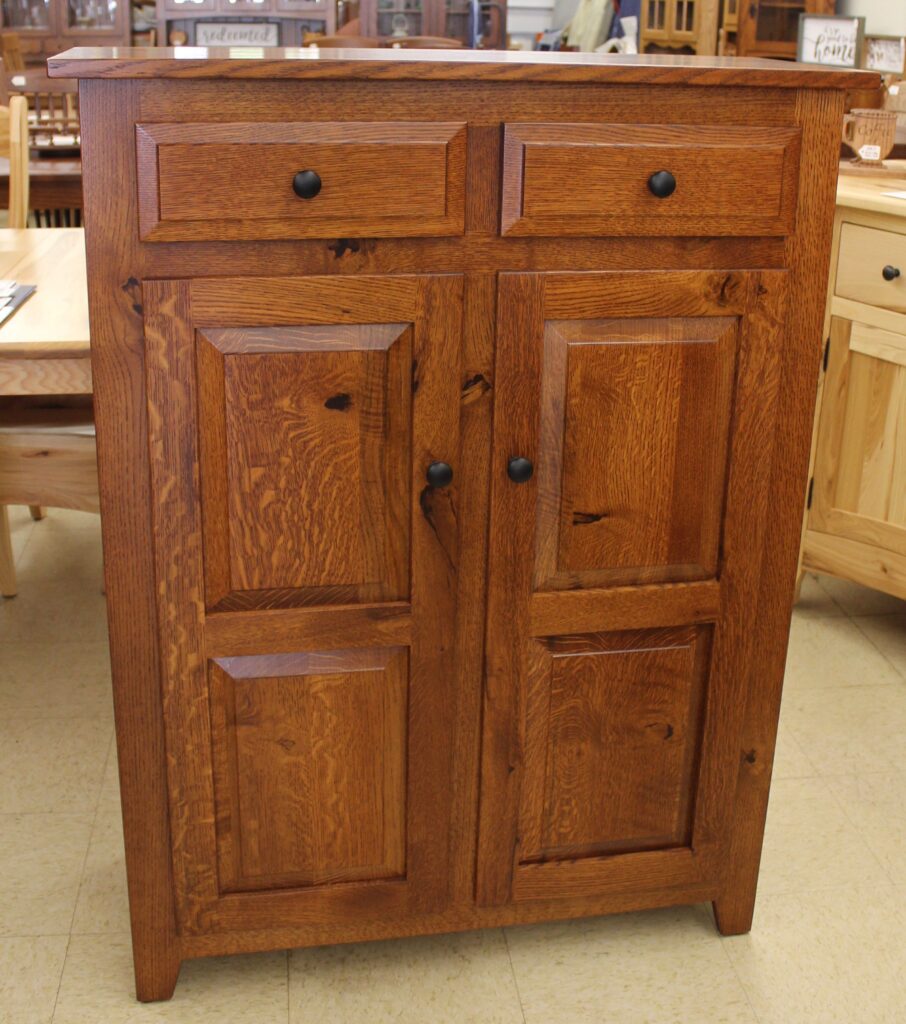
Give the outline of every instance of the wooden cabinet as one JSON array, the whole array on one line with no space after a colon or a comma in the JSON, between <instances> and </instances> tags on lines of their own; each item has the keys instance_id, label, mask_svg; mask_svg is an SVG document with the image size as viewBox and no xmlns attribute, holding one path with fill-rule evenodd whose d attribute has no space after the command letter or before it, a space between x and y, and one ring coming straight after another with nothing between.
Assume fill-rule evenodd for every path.
<instances>
[{"instance_id":1,"label":"wooden cabinet","mask_svg":"<svg viewBox=\"0 0 906 1024\"><path fill-rule=\"evenodd\" d=\"M362 35L392 41L392 37L423 36L458 39L466 46L472 46L474 30L469 0L360 0L358 7ZM479 34L481 47L505 49L507 44L507 0L481 0Z\"/></svg>"},{"instance_id":2,"label":"wooden cabinet","mask_svg":"<svg viewBox=\"0 0 906 1024\"><path fill-rule=\"evenodd\" d=\"M792 59L796 57L800 14L804 13L817 14L835 14L837 0L740 0L737 16L737 55L745 56L778 57Z\"/></svg>"},{"instance_id":3,"label":"wooden cabinet","mask_svg":"<svg viewBox=\"0 0 906 1024\"><path fill-rule=\"evenodd\" d=\"M864 73L570 56L423 55L180 57L129 51L54 59L53 74L81 77L95 392L117 725L138 996L168 997L183 958L463 929L711 900L723 933L745 932L751 923L794 583L815 377L821 355L822 280L830 246L834 177L844 94Z\"/></svg>"},{"instance_id":4,"label":"wooden cabinet","mask_svg":"<svg viewBox=\"0 0 906 1024\"><path fill-rule=\"evenodd\" d=\"M903 440L906 423L906 286L901 270L906 271L906 218L897 204L903 201L883 196L890 186L882 181L854 181L843 176L840 181L826 325L826 353L814 443L813 464L802 549L802 569L838 575L906 599L906 457Z\"/></svg>"},{"instance_id":5,"label":"wooden cabinet","mask_svg":"<svg viewBox=\"0 0 906 1024\"><path fill-rule=\"evenodd\" d=\"M667 50L680 50L701 55L715 54L717 50L718 16L717 0L641 0L640 52L655 52Z\"/></svg>"},{"instance_id":6,"label":"wooden cabinet","mask_svg":"<svg viewBox=\"0 0 906 1024\"><path fill-rule=\"evenodd\" d=\"M22 53L37 62L68 47L89 46L125 46L129 45L131 28L129 5L121 0L3 0L0 4L0 26L19 35Z\"/></svg>"}]
</instances>

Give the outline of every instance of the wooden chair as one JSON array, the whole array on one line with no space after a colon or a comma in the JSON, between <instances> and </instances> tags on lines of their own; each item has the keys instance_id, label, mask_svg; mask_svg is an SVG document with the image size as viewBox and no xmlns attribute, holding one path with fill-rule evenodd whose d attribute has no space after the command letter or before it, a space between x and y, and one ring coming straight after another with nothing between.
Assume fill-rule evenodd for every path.
<instances>
[{"instance_id":1,"label":"wooden chair","mask_svg":"<svg viewBox=\"0 0 906 1024\"><path fill-rule=\"evenodd\" d=\"M9 191L8 224L10 228L27 228L29 201L29 148L27 110L26 100L20 96L10 96L8 106L0 107L0 155L8 155L10 163L9 178Z\"/></svg>"},{"instance_id":2,"label":"wooden chair","mask_svg":"<svg viewBox=\"0 0 906 1024\"><path fill-rule=\"evenodd\" d=\"M384 45L391 48L418 49L448 49L465 48L462 40L446 37L420 36L407 36L405 37L391 37L384 40Z\"/></svg>"},{"instance_id":3,"label":"wooden chair","mask_svg":"<svg viewBox=\"0 0 906 1024\"><path fill-rule=\"evenodd\" d=\"M6 399L0 410L0 593L6 598L16 596L17 586L9 529L7 506L16 504L29 505L33 518L42 519L45 505L99 513L95 435L91 396L78 396L55 401L43 396Z\"/></svg>"}]
</instances>

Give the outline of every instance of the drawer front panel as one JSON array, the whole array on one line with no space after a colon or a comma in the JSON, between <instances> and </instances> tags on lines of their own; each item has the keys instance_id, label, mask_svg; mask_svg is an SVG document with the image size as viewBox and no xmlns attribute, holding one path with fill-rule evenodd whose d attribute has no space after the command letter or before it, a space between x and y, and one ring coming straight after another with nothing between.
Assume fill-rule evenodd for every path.
<instances>
[{"instance_id":1,"label":"drawer front panel","mask_svg":"<svg viewBox=\"0 0 906 1024\"><path fill-rule=\"evenodd\" d=\"M465 125L458 123L274 123L137 125L140 238L150 241L271 239L351 236L382 237L462 234L464 221ZM321 187L311 198L300 198L292 188L296 173L314 170Z\"/></svg>"},{"instance_id":2,"label":"drawer front panel","mask_svg":"<svg viewBox=\"0 0 906 1024\"><path fill-rule=\"evenodd\" d=\"M906 235L854 224L842 224L835 292L841 297L903 313L906 309Z\"/></svg>"},{"instance_id":3,"label":"drawer front panel","mask_svg":"<svg viewBox=\"0 0 906 1024\"><path fill-rule=\"evenodd\" d=\"M506 125L501 231L509 235L784 235L794 230L800 138L799 129L599 124L565 124L524 123ZM672 175L676 188L663 198L655 195L648 183L652 175L665 171Z\"/></svg>"}]
</instances>

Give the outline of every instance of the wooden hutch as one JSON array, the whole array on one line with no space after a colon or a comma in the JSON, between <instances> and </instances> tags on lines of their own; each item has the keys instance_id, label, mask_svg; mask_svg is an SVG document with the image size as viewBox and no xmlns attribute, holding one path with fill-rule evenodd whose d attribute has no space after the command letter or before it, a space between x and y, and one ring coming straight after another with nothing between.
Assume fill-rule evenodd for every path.
<instances>
[{"instance_id":1,"label":"wooden hutch","mask_svg":"<svg viewBox=\"0 0 906 1024\"><path fill-rule=\"evenodd\" d=\"M457 39L470 46L470 6L467 0L360 0L361 35L391 39L395 36L431 36ZM481 3L481 28L482 48L506 48L506 1Z\"/></svg>"},{"instance_id":2,"label":"wooden hutch","mask_svg":"<svg viewBox=\"0 0 906 1024\"><path fill-rule=\"evenodd\" d=\"M298 47L302 45L307 33L332 34L336 31L336 0L157 0L158 43L165 46L172 42L184 42L189 45L241 45Z\"/></svg>"},{"instance_id":3,"label":"wooden hutch","mask_svg":"<svg viewBox=\"0 0 906 1024\"><path fill-rule=\"evenodd\" d=\"M801 13L834 15L836 8L836 0L752 0L738 3L737 55L792 59L796 58L799 20Z\"/></svg>"},{"instance_id":4,"label":"wooden hutch","mask_svg":"<svg viewBox=\"0 0 906 1024\"><path fill-rule=\"evenodd\" d=\"M640 52L656 52L668 50L679 50L703 55L716 54L718 11L717 4L712 0L646 0L642 5L640 37Z\"/></svg>"},{"instance_id":5,"label":"wooden hutch","mask_svg":"<svg viewBox=\"0 0 906 1024\"><path fill-rule=\"evenodd\" d=\"M21 48L26 58L36 62L72 46L128 46L130 42L130 14L128 0L1 0L0 5L0 27L16 33L20 38Z\"/></svg>"}]
</instances>

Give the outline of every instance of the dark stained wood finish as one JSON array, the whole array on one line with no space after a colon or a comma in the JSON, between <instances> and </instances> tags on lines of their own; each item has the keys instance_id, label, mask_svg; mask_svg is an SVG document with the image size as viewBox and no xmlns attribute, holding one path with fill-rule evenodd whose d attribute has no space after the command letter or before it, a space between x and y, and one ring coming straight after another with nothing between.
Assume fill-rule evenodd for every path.
<instances>
[{"instance_id":1,"label":"dark stained wood finish","mask_svg":"<svg viewBox=\"0 0 906 1024\"><path fill-rule=\"evenodd\" d=\"M491 905L572 892L590 892L624 878L630 886L639 871L661 873L667 861L676 866L676 837L642 855L636 834L614 835L613 822L601 817L600 835L585 834L586 848L634 848L636 852L615 858L581 858L523 866L526 831L519 817L542 798L530 796L536 758L551 764L548 737L557 711L543 643L595 643L573 625L565 637L542 617L545 610L562 626L553 601L536 611L537 596L563 562L562 530L603 524L601 539L584 547L581 570L563 578L581 628L597 634L614 628L598 595L582 613L583 588L600 587L627 554L637 563L643 522L623 534L619 518L644 507L650 520L669 522L672 536L712 554L695 565L696 576L716 575L719 590L710 663L697 683L708 693L699 759L679 799L695 809L685 846L691 857L680 876L688 882L718 881L720 860L727 842L751 632L743 628L747 597L758 576L760 540L768 524L767 465L758 438L780 418L773 373L782 353L787 284L785 272L717 275L675 272L662 274L502 275L499 299L487 638L487 667L477 885L478 902ZM558 457L567 462L576 433L588 467L598 467L601 506L576 523L576 492L585 486L583 477L552 471ZM657 393L664 376L658 355L672 341L686 357L712 364L710 381L674 366L668 375L675 397ZM696 467L703 506L691 501L677 468L677 436L691 452L705 450L711 468ZM559 377L569 382L572 367L562 355L560 320L569 315L576 326L568 335L578 340L574 390L568 401L551 401ZM629 401L616 420L632 434L624 437L603 419L598 429L610 442L603 457L584 421L612 405ZM505 474L507 459L516 453L531 458L539 470L528 484L514 484ZM594 701L585 700L591 721L579 760L592 761L606 727L595 727ZM647 685L650 680L619 676L598 681L602 701L620 706L609 687ZM633 505L633 480L662 481L665 490ZM673 583L684 578L687 566L664 561L652 579ZM623 317L637 310L637 326L605 320L583 321L591 311ZM725 492L721 563L714 558ZM644 802L628 791L621 795L644 818ZM631 582L651 583L644 563ZM548 689L548 701L532 698L538 686ZM675 618L657 625L681 627L690 623ZM626 349L629 377L618 361ZM689 430L678 436L670 422ZM618 570L613 582L628 582Z\"/></svg>"},{"instance_id":2,"label":"dark stained wood finish","mask_svg":"<svg viewBox=\"0 0 906 1024\"><path fill-rule=\"evenodd\" d=\"M407 652L403 647L303 654L218 659L209 663L220 888L222 892L300 887L368 879L402 878L405 873L406 795Z\"/></svg>"},{"instance_id":3,"label":"dark stained wood finish","mask_svg":"<svg viewBox=\"0 0 906 1024\"><path fill-rule=\"evenodd\" d=\"M748 85L786 88L877 89L881 79L874 73L754 59L652 55L619 56L585 53L468 50L444 51L394 50L391 56L379 50L330 49L306 52L304 59L297 56L297 51L272 48L267 58L247 53L241 48L205 47L205 56L194 59L168 48L106 48L75 47L47 60L49 77L98 78L222 78L269 79L280 78L468 80L499 81L586 82L676 85L691 83L707 87Z\"/></svg>"},{"instance_id":4,"label":"dark stained wood finish","mask_svg":"<svg viewBox=\"0 0 906 1024\"><path fill-rule=\"evenodd\" d=\"M775 65L581 55L427 54L214 60L122 52L59 61L78 77L140 78L80 83L101 495L137 994L144 1000L168 997L183 958L483 927L713 900L721 930L744 931L751 922L792 594L817 365L842 92L865 76ZM255 127L278 139L281 124L384 124L391 111L397 125L464 124L458 233L374 238L325 229L322 237L263 237L257 213L237 235L186 234L176 241L141 241L136 126ZM801 139L795 210L781 236L732 236L663 222L663 235L571 235L576 217L563 217L557 235L500 235L505 126L698 126ZM536 479L520 487L504 476L511 453L535 457ZM578 500L609 503L624 515L574 522ZM423 472L433 459L454 467L450 488L427 488ZM599 789L575 759L582 753L610 779ZM334 465L318 457L326 446L344 454ZM628 387L606 389L607 374L623 375ZM343 479L358 496L342 506Z\"/></svg>"},{"instance_id":5,"label":"dark stained wood finish","mask_svg":"<svg viewBox=\"0 0 906 1024\"><path fill-rule=\"evenodd\" d=\"M463 123L263 123L203 124L137 124L136 139L141 237L148 241L271 239L352 235L364 237L461 234L463 227L463 199L466 132ZM321 191L311 199L300 199L293 190L293 177L301 170L313 170L321 177Z\"/></svg>"},{"instance_id":6,"label":"dark stained wood finish","mask_svg":"<svg viewBox=\"0 0 906 1024\"><path fill-rule=\"evenodd\" d=\"M411 443L411 401L412 332L406 324L200 330L197 340L201 461L207 598L209 608L260 607L404 599L408 592L408 460Z\"/></svg>"},{"instance_id":7,"label":"dark stained wood finish","mask_svg":"<svg viewBox=\"0 0 906 1024\"><path fill-rule=\"evenodd\" d=\"M788 234L795 216L800 137L797 129L716 128L702 125L568 124L508 124L505 129L502 213L502 233L518 235L641 235L656 234L761 235ZM670 171L676 179L676 191L668 198L658 198L648 188L648 177L659 171Z\"/></svg>"}]
</instances>

